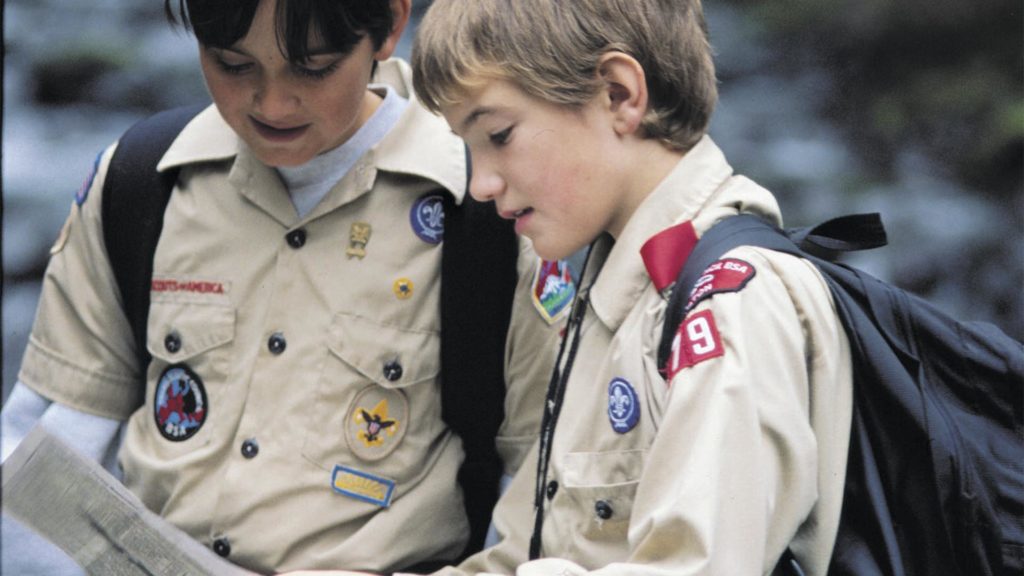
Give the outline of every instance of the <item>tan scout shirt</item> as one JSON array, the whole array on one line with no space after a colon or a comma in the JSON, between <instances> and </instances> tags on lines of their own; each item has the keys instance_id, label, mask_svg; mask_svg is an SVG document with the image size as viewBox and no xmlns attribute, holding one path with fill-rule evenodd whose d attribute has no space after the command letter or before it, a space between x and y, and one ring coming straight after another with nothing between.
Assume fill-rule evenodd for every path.
<instances>
[{"instance_id":1,"label":"tan scout shirt","mask_svg":"<svg viewBox=\"0 0 1024 576\"><path fill-rule=\"evenodd\" d=\"M238 564L263 572L340 567L391 570L425 560L454 558L469 535L455 475L463 456L460 442L441 421L439 387L439 279L441 250L422 223L436 206L425 199L443 187L461 200L466 186L463 146L442 121L414 102L385 140L366 154L308 215L300 220L276 172L258 162L211 106L185 129L159 163L160 170L181 166L179 185L171 197L155 259L147 348L153 356L141 409L131 339L104 251L100 218L102 185L111 151L105 152L85 202L75 207L48 267L37 318L19 378L43 396L81 411L129 421L121 457L127 486L150 508ZM518 467L537 434L545 384L553 364L559 328L536 313L530 295L537 258L524 240L518 265L520 279L507 344L508 414L499 444L509 472ZM392 62L382 65L379 77L407 98L412 90L407 65Z\"/></svg>"},{"instance_id":2,"label":"tan scout shirt","mask_svg":"<svg viewBox=\"0 0 1024 576\"><path fill-rule=\"evenodd\" d=\"M728 255L756 271L742 289L717 294L699 304L683 323L689 361L668 383L657 371L656 356L666 302L653 285L639 250L654 234L689 220L699 235L720 218L743 211L779 220L778 208L771 194L744 178L736 176L717 147L707 137L683 158L667 179L643 202L614 245L607 236L597 242L580 293L589 292L590 301L553 441L548 472L539 485L545 489L541 560L525 563L533 521L535 449L495 511L495 524L505 540L444 574L490 572L526 575L750 575L767 573L790 544L807 574L825 574L836 533L842 498L852 398L848 344L824 281L810 264L790 256L758 249L740 248Z\"/></svg>"}]
</instances>

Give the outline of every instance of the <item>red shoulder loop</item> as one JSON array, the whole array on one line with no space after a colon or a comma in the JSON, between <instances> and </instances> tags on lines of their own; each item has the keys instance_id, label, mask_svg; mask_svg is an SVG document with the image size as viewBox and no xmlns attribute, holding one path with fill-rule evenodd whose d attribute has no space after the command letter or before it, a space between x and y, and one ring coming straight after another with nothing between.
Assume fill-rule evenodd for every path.
<instances>
[{"instance_id":1,"label":"red shoulder loop","mask_svg":"<svg viewBox=\"0 0 1024 576\"><path fill-rule=\"evenodd\" d=\"M687 259L697 243L698 238L691 222L687 221L664 230L653 236L641 247L640 253L648 273L656 289L661 292L667 288L674 282Z\"/></svg>"}]
</instances>

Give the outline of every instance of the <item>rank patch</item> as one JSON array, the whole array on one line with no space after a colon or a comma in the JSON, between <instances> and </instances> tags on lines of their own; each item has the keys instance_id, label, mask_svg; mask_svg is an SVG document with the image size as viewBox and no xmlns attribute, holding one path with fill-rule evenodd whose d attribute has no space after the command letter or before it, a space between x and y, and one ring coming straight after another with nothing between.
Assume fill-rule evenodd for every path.
<instances>
[{"instance_id":1,"label":"rank patch","mask_svg":"<svg viewBox=\"0 0 1024 576\"><path fill-rule=\"evenodd\" d=\"M684 368L693 366L708 359L724 355L724 349L715 323L713 313L709 310L703 310L686 318L681 324L672 342L671 352L667 364L667 380L670 384L676 374Z\"/></svg>"},{"instance_id":2,"label":"rank patch","mask_svg":"<svg viewBox=\"0 0 1024 576\"><path fill-rule=\"evenodd\" d=\"M161 375L157 383L154 398L154 415L157 427L163 437L174 442L184 441L196 434L205 422L208 414L207 397L202 380L184 364L169 366Z\"/></svg>"},{"instance_id":3,"label":"rank patch","mask_svg":"<svg viewBox=\"0 0 1024 576\"><path fill-rule=\"evenodd\" d=\"M640 409L638 396L630 383L622 378L614 378L610 383L608 389L608 414L613 430L620 434L625 434L634 428L640 419Z\"/></svg>"},{"instance_id":4,"label":"rank patch","mask_svg":"<svg viewBox=\"0 0 1024 576\"><path fill-rule=\"evenodd\" d=\"M346 254L349 259L354 257L362 259L366 256L366 247L370 239L372 232L372 226L364 222L354 222L350 229L350 241L349 246L346 250Z\"/></svg>"},{"instance_id":5,"label":"rank patch","mask_svg":"<svg viewBox=\"0 0 1024 576\"><path fill-rule=\"evenodd\" d=\"M685 309L690 310L703 300L715 294L725 292L735 292L741 290L755 275L756 270L752 265L743 260L732 258L726 258L714 262L704 270L691 292Z\"/></svg>"},{"instance_id":6,"label":"rank patch","mask_svg":"<svg viewBox=\"0 0 1024 576\"><path fill-rule=\"evenodd\" d=\"M565 261L551 261L541 260L535 274L532 292L532 299L536 309L549 324L553 324L559 320L568 313L576 293L576 288L571 276L569 268Z\"/></svg>"},{"instance_id":7,"label":"rank patch","mask_svg":"<svg viewBox=\"0 0 1024 576\"><path fill-rule=\"evenodd\" d=\"M338 493L385 508L389 507L396 483L392 480L340 465L336 465L332 473L332 489Z\"/></svg>"},{"instance_id":8,"label":"rank patch","mask_svg":"<svg viewBox=\"0 0 1024 576\"><path fill-rule=\"evenodd\" d=\"M364 460L371 461L379 460L391 454L398 446L404 437L407 428L408 404L405 394L400 390L385 388L374 384L368 386L358 393L347 413L344 433L346 442L353 454Z\"/></svg>"},{"instance_id":9,"label":"rank patch","mask_svg":"<svg viewBox=\"0 0 1024 576\"><path fill-rule=\"evenodd\" d=\"M439 244L443 239L444 217L443 198L441 194L431 193L418 199L414 204L410 212L410 223L415 234L423 241L432 244Z\"/></svg>"}]
</instances>

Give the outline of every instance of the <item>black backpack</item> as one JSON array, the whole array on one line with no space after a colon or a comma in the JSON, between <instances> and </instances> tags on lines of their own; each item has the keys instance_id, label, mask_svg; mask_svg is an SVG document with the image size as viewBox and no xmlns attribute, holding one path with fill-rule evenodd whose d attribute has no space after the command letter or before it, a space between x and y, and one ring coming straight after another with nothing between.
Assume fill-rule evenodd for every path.
<instances>
[{"instance_id":1,"label":"black backpack","mask_svg":"<svg viewBox=\"0 0 1024 576\"><path fill-rule=\"evenodd\" d=\"M460 207L449 194L445 194L445 213L441 271L441 317L442 415L446 422L461 438L467 457L458 474L472 533L465 555L482 548L497 496L502 467L493 442L504 415L504 348L517 276L516 265L519 249L511 222L499 219L492 203L479 203L466 194ZM146 331L155 249L162 229L163 215L178 174L176 170L157 173L156 164L186 124L206 106L200 105L164 111L137 123L124 133L112 158L104 185L102 211L105 244L123 301L123 309L131 325L140 367L145 367L151 359L146 349ZM141 405L146 385L143 380L137 401Z\"/></svg>"},{"instance_id":2,"label":"black backpack","mask_svg":"<svg viewBox=\"0 0 1024 576\"><path fill-rule=\"evenodd\" d=\"M991 324L959 322L921 299L851 267L830 261L838 252L885 245L885 233L877 214L840 217L812 229L783 231L752 215L729 217L712 228L700 240L678 277L670 300L659 348L658 367L666 366L673 335L686 314L687 299L702 271L728 251L742 245L763 247L808 259L819 269L828 284L851 347L854 383L854 402L848 466L839 531L829 573L847 575L989 575L1022 574L1024 564L1024 347ZM802 574L788 550L775 573Z\"/></svg>"}]
</instances>

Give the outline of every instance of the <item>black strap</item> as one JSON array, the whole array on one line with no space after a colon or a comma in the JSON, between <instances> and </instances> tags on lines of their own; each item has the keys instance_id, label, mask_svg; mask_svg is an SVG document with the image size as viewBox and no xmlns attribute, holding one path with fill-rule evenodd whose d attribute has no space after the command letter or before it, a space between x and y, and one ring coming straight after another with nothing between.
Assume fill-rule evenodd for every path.
<instances>
[{"instance_id":1,"label":"black strap","mask_svg":"<svg viewBox=\"0 0 1024 576\"><path fill-rule=\"evenodd\" d=\"M177 177L177 169L158 174L157 163L186 124L204 108L204 104L167 110L140 121L127 130L120 140L111 160L104 183L101 211L105 246L122 299L122 307L132 329L139 369L143 372L151 359L146 346L146 329L150 300L150 287L155 249L162 229L164 212Z\"/></svg>"},{"instance_id":2,"label":"black strap","mask_svg":"<svg viewBox=\"0 0 1024 576\"><path fill-rule=\"evenodd\" d=\"M442 257L441 311L442 413L444 420L461 438L466 452L466 460L459 473L471 529L471 538L466 551L470 553L482 548L497 496L502 467L493 442L503 418L505 388L504 367L505 342L517 278L516 267L518 244L512 222L498 217L493 202L479 203L467 195L458 209L446 195L444 239Z\"/></svg>"},{"instance_id":3,"label":"black strap","mask_svg":"<svg viewBox=\"0 0 1024 576\"><path fill-rule=\"evenodd\" d=\"M664 367L671 352L672 338L688 311L686 305L690 291L706 268L732 249L746 245L762 247L805 258L818 257L827 260L833 260L837 253L885 246L887 241L884 227L877 213L849 215L833 219L811 228L802 228L784 231L754 215L742 214L718 222L702 236L678 275L667 307L658 352L658 367Z\"/></svg>"}]
</instances>

